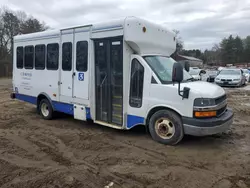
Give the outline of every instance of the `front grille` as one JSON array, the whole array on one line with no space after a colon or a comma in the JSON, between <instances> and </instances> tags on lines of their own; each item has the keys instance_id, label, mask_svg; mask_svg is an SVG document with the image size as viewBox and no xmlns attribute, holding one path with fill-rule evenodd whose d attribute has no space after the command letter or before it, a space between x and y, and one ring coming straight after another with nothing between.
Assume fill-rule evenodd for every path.
<instances>
[{"instance_id":1,"label":"front grille","mask_svg":"<svg viewBox=\"0 0 250 188\"><path fill-rule=\"evenodd\" d=\"M224 107L218 110L217 111L217 117L220 116L226 111L227 105L224 106Z\"/></svg>"},{"instance_id":2,"label":"front grille","mask_svg":"<svg viewBox=\"0 0 250 188\"><path fill-rule=\"evenodd\" d=\"M221 79L221 81L232 81L232 79Z\"/></svg>"},{"instance_id":3,"label":"front grille","mask_svg":"<svg viewBox=\"0 0 250 188\"><path fill-rule=\"evenodd\" d=\"M215 104L217 105L221 103L226 100L227 96L226 98L226 95L224 95L215 99Z\"/></svg>"},{"instance_id":4,"label":"front grille","mask_svg":"<svg viewBox=\"0 0 250 188\"><path fill-rule=\"evenodd\" d=\"M216 111L216 116L219 117L221 116L226 112L227 108L227 100L226 102L227 96L225 95L227 94L223 95L214 99L215 100L215 104L214 106L200 107L194 106L194 112L193 116L195 117L195 112L198 111Z\"/></svg>"}]
</instances>

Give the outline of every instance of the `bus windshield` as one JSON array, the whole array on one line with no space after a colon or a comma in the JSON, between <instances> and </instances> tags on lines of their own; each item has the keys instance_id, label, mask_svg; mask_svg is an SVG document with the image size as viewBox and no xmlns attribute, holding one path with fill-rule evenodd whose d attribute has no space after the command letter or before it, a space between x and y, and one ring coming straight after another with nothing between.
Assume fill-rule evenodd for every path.
<instances>
[{"instance_id":1,"label":"bus windshield","mask_svg":"<svg viewBox=\"0 0 250 188\"><path fill-rule=\"evenodd\" d=\"M172 71L173 65L176 61L169 57L161 56L144 56L145 61L146 61L151 68L161 81L163 83L167 84L172 83ZM192 78L187 71L183 69L183 81L186 81L192 79Z\"/></svg>"}]
</instances>

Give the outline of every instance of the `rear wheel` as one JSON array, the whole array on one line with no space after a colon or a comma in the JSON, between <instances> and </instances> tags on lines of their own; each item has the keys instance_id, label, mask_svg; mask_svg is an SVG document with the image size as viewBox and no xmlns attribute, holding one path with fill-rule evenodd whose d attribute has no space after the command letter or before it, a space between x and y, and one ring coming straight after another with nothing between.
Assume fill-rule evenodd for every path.
<instances>
[{"instance_id":1,"label":"rear wheel","mask_svg":"<svg viewBox=\"0 0 250 188\"><path fill-rule=\"evenodd\" d=\"M154 140L164 144L171 145L175 145L182 140L184 134L183 129L182 122L179 116L175 113L169 110L161 110L152 115L150 119L149 124L149 131L151 135Z\"/></svg>"},{"instance_id":2,"label":"rear wheel","mask_svg":"<svg viewBox=\"0 0 250 188\"><path fill-rule=\"evenodd\" d=\"M53 109L50 103L47 99L42 99L39 105L39 111L40 115L44 118L42 119L51 120L53 117Z\"/></svg>"}]
</instances>

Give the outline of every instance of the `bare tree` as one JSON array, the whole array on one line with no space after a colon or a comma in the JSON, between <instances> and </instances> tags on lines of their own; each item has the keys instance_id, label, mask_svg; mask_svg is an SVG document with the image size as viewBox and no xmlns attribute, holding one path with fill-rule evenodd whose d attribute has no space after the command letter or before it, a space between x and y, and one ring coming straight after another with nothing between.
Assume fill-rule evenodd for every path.
<instances>
[{"instance_id":1,"label":"bare tree","mask_svg":"<svg viewBox=\"0 0 250 188\"><path fill-rule=\"evenodd\" d=\"M20 29L21 33L24 34L37 32L46 30L47 29L49 28L42 22L41 22L38 20L32 17L29 18L22 23L21 22Z\"/></svg>"},{"instance_id":2,"label":"bare tree","mask_svg":"<svg viewBox=\"0 0 250 188\"><path fill-rule=\"evenodd\" d=\"M13 50L13 37L16 35L20 34L24 34L42 31L46 30L48 28L44 22L41 22L37 19L32 17L28 17L26 13L22 11L18 11L16 12L9 9L5 7L1 7L3 8L0 8L0 60L10 60L12 56Z\"/></svg>"},{"instance_id":3,"label":"bare tree","mask_svg":"<svg viewBox=\"0 0 250 188\"><path fill-rule=\"evenodd\" d=\"M184 43L180 35L180 31L178 30L173 30L174 34L175 32L177 42L176 47L176 52L178 53L183 50Z\"/></svg>"},{"instance_id":4,"label":"bare tree","mask_svg":"<svg viewBox=\"0 0 250 188\"><path fill-rule=\"evenodd\" d=\"M19 34L19 26L20 22L16 16L10 11L5 11L3 15L4 34L5 40L6 38L5 45L5 46L8 50L9 48L9 53L12 54L13 50L13 37L18 34Z\"/></svg>"}]
</instances>

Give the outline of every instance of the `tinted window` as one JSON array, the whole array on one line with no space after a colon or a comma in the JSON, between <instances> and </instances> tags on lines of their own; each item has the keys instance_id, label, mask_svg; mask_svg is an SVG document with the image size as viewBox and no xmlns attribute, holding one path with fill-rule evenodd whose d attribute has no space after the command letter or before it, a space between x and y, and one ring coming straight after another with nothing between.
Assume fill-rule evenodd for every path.
<instances>
[{"instance_id":1,"label":"tinted window","mask_svg":"<svg viewBox=\"0 0 250 188\"><path fill-rule=\"evenodd\" d=\"M16 53L18 54L16 56L17 60L16 61L16 65L18 69L22 69L23 67L24 55L23 51L23 47L17 47Z\"/></svg>"},{"instance_id":2,"label":"tinted window","mask_svg":"<svg viewBox=\"0 0 250 188\"><path fill-rule=\"evenodd\" d=\"M88 42L86 41L79 41L77 42L76 53L76 70L79 71L83 71L83 72L87 71L88 67L87 68L88 64Z\"/></svg>"},{"instance_id":3,"label":"tinted window","mask_svg":"<svg viewBox=\"0 0 250 188\"><path fill-rule=\"evenodd\" d=\"M41 70L45 69L45 45L36 45L35 48L35 69Z\"/></svg>"},{"instance_id":4,"label":"tinted window","mask_svg":"<svg viewBox=\"0 0 250 188\"><path fill-rule=\"evenodd\" d=\"M52 43L54 44L48 44L47 47L47 69L50 70L56 70L58 69L58 65L59 51L59 45L56 43Z\"/></svg>"},{"instance_id":5,"label":"tinted window","mask_svg":"<svg viewBox=\"0 0 250 188\"><path fill-rule=\"evenodd\" d=\"M143 88L144 72L144 68L137 59L133 59L132 61L131 72L130 91L130 98L129 103L130 101L130 106L133 107L140 108L142 105Z\"/></svg>"},{"instance_id":6,"label":"tinted window","mask_svg":"<svg viewBox=\"0 0 250 188\"><path fill-rule=\"evenodd\" d=\"M65 42L67 43L63 43L62 50L62 70L67 71L71 71L72 69L72 43L70 42Z\"/></svg>"},{"instance_id":7,"label":"tinted window","mask_svg":"<svg viewBox=\"0 0 250 188\"><path fill-rule=\"evenodd\" d=\"M25 54L24 63L24 67L27 69L33 69L34 63L34 46L26 46L25 49Z\"/></svg>"}]
</instances>

